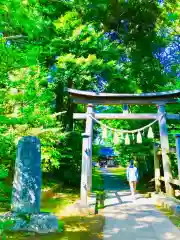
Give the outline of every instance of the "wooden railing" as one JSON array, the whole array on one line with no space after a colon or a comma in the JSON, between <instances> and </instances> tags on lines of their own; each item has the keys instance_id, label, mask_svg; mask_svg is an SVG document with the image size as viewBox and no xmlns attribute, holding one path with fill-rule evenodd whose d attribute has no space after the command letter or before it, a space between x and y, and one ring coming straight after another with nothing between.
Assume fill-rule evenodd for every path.
<instances>
[{"instance_id":1,"label":"wooden railing","mask_svg":"<svg viewBox=\"0 0 180 240\"><path fill-rule=\"evenodd\" d=\"M180 186L180 180L174 179L169 179L169 182L174 185ZM159 180L164 182L165 181L164 177L160 176Z\"/></svg>"}]
</instances>

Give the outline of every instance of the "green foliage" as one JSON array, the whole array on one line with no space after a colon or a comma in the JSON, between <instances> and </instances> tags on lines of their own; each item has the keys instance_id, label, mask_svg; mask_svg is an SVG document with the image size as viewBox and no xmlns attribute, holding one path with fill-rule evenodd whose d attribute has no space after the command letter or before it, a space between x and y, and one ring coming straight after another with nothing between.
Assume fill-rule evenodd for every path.
<instances>
[{"instance_id":1,"label":"green foliage","mask_svg":"<svg viewBox=\"0 0 180 240\"><path fill-rule=\"evenodd\" d=\"M81 89L85 89L98 90L98 85L97 80L95 76L98 74L105 74L106 80L112 84L112 89L114 86L112 79L118 79L118 81L122 80L122 75L119 71L118 66L119 57L123 54L125 50L116 42L111 42L106 38L104 36L104 32L101 30L97 31L97 30L93 24L87 22L84 24L80 14L76 11L71 11L62 16L54 23L58 36L52 40L51 47L52 51L56 53L59 57L58 56L57 64L58 70L56 78L64 84L62 85ZM130 83L123 79L123 81L128 82L121 86L121 91L126 91L130 90L133 86L133 81ZM128 84L130 86L127 88ZM122 87L126 86L126 88Z\"/></svg>"},{"instance_id":2,"label":"green foliage","mask_svg":"<svg viewBox=\"0 0 180 240\"><path fill-rule=\"evenodd\" d=\"M171 162L172 175L174 179L178 179L178 166L176 153L170 153L169 155Z\"/></svg>"},{"instance_id":3,"label":"green foliage","mask_svg":"<svg viewBox=\"0 0 180 240\"><path fill-rule=\"evenodd\" d=\"M80 134L76 132L70 132L65 136L67 137L62 138L60 142L59 143L58 148L61 155L61 157L59 160L60 164L60 168L54 173L57 177L61 176L61 180L66 184L74 185L79 186L80 181L81 163L82 142L82 139Z\"/></svg>"},{"instance_id":4,"label":"green foliage","mask_svg":"<svg viewBox=\"0 0 180 240\"><path fill-rule=\"evenodd\" d=\"M18 212L17 216L24 220L25 221L27 222L25 223L29 223L31 219L31 214L19 213Z\"/></svg>"},{"instance_id":5,"label":"green foliage","mask_svg":"<svg viewBox=\"0 0 180 240\"><path fill-rule=\"evenodd\" d=\"M104 181L100 171L95 168L94 170L93 168L92 181L92 190L96 195L95 213L96 214L98 213L98 209L103 209L104 207L104 202L106 197L104 189Z\"/></svg>"},{"instance_id":6,"label":"green foliage","mask_svg":"<svg viewBox=\"0 0 180 240\"><path fill-rule=\"evenodd\" d=\"M13 225L13 221L11 220L4 220L2 221L1 219L0 224L0 235L2 240L6 240L7 239L6 236L6 232L9 231L9 230L12 226Z\"/></svg>"},{"instance_id":7,"label":"green foliage","mask_svg":"<svg viewBox=\"0 0 180 240\"><path fill-rule=\"evenodd\" d=\"M0 167L0 179L3 179L7 177L8 175L8 169L4 166L6 165L1 164Z\"/></svg>"},{"instance_id":8,"label":"green foliage","mask_svg":"<svg viewBox=\"0 0 180 240\"><path fill-rule=\"evenodd\" d=\"M0 164L0 209L4 209L5 210L9 208L11 192L11 187L10 189L9 185L7 181L7 178L9 174L9 171L6 165L4 164Z\"/></svg>"},{"instance_id":9,"label":"green foliage","mask_svg":"<svg viewBox=\"0 0 180 240\"><path fill-rule=\"evenodd\" d=\"M129 82L134 82L137 84L137 88L131 88L131 92L154 91L158 90L159 86L163 86L172 80L171 77L166 75L163 71L162 65L160 63L155 57L153 53L157 48L166 46L171 41L173 36L179 34L179 19L177 15L179 16L179 1L176 0L172 1L167 1L163 7L159 6L158 1L143 0L139 1L134 0L130 1L126 1L122 0L118 1L110 1L106 0L96 1L93 0L83 1L76 0L76 6L85 22L89 20L99 27L101 23L105 32L112 30L116 31L121 42L121 47L123 46L126 50L126 54L132 62L121 63L121 68L126 70L122 74L124 79L129 79ZM173 20L169 16L170 13L176 16ZM111 92L111 87L107 89ZM118 83L116 79L116 88Z\"/></svg>"},{"instance_id":10,"label":"green foliage","mask_svg":"<svg viewBox=\"0 0 180 240\"><path fill-rule=\"evenodd\" d=\"M61 133L61 128L55 117L52 116L53 109L52 104L53 98L54 100L53 86L47 84L47 74L44 68L33 66L27 68L23 68L9 72L8 77L8 83L6 87L1 89L4 93L3 97L4 100L1 106L1 132L0 139L1 147L0 158L6 166L11 166L15 157L16 146L17 142L22 136L31 135L39 136L42 141L42 145L50 145L46 150L47 155L49 152L50 157L49 158L43 155L44 163L50 160L52 161L52 165L57 167L57 154L54 150L54 146L60 137ZM42 85L42 81L46 83L46 86ZM48 139L47 136L46 132L49 133ZM49 142L46 144L44 142L45 140Z\"/></svg>"},{"instance_id":11,"label":"green foliage","mask_svg":"<svg viewBox=\"0 0 180 240\"><path fill-rule=\"evenodd\" d=\"M60 220L58 222L58 232L60 232L58 233L63 232L64 228L64 222Z\"/></svg>"}]
</instances>

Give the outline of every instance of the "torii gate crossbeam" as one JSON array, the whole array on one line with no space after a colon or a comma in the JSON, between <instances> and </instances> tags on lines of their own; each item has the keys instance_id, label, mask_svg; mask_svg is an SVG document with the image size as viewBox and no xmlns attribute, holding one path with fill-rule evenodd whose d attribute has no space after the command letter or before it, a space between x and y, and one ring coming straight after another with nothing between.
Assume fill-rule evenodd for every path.
<instances>
[{"instance_id":1,"label":"torii gate crossbeam","mask_svg":"<svg viewBox=\"0 0 180 240\"><path fill-rule=\"evenodd\" d=\"M140 120L145 120L158 119L160 115L158 114L149 114L151 113L143 114L130 114L112 113L94 113L94 117L97 119L119 119ZM73 119L79 120L83 119L87 119L88 116L87 113L74 113L73 115ZM180 114L166 114L166 118L169 120L180 120Z\"/></svg>"}]
</instances>

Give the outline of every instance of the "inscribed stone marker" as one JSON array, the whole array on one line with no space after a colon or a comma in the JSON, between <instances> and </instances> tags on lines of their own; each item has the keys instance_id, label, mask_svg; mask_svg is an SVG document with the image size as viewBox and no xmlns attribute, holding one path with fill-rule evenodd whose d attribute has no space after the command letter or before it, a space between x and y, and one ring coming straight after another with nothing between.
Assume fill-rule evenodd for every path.
<instances>
[{"instance_id":1,"label":"inscribed stone marker","mask_svg":"<svg viewBox=\"0 0 180 240\"><path fill-rule=\"evenodd\" d=\"M40 213L40 205L41 183L41 158L40 143L39 139L33 136L26 136L21 139L18 144L16 159L15 170L12 195L12 202L11 207L13 212L24 213Z\"/></svg>"},{"instance_id":2,"label":"inscribed stone marker","mask_svg":"<svg viewBox=\"0 0 180 240\"><path fill-rule=\"evenodd\" d=\"M43 212L42 214L40 211L40 206L41 184L41 157L40 142L38 138L31 136L26 136L21 139L18 144L16 160L12 196L11 212L8 212L0 216L0 221L13 221L13 224L10 228L10 230L15 231L28 231L40 233L49 233L58 231L58 221L57 217L50 213Z\"/></svg>"}]
</instances>

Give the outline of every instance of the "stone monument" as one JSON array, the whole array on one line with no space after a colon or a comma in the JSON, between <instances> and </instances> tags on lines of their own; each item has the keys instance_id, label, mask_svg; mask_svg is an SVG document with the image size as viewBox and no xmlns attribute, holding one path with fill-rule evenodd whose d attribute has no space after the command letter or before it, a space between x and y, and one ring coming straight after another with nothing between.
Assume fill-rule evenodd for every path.
<instances>
[{"instance_id":1,"label":"stone monument","mask_svg":"<svg viewBox=\"0 0 180 240\"><path fill-rule=\"evenodd\" d=\"M31 231L39 233L45 233L54 232L58 231L58 219L53 215L49 213L41 213L40 210L41 183L41 148L39 139L35 137L31 136L26 136L19 140L17 151L14 177L12 194L11 211L1 216L0 215L0 220L12 220L13 222L11 231Z\"/></svg>"}]
</instances>

